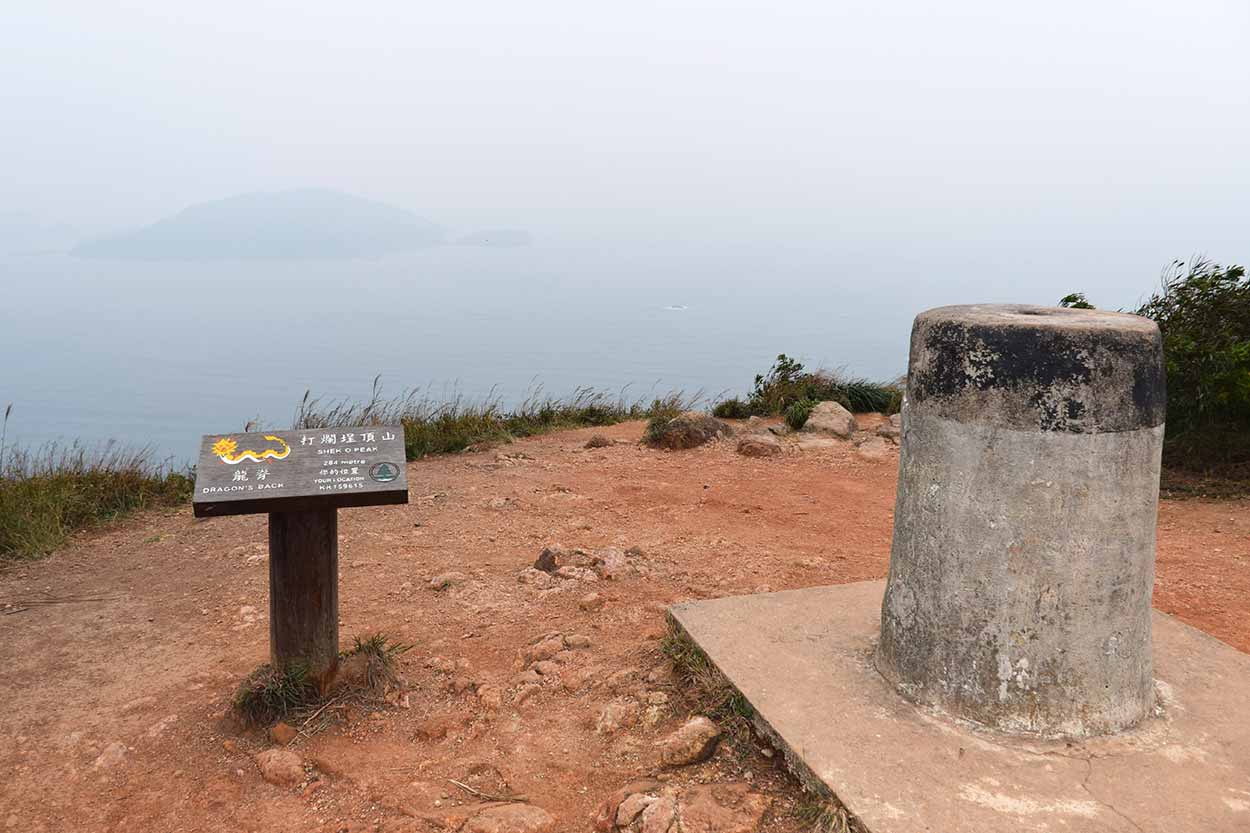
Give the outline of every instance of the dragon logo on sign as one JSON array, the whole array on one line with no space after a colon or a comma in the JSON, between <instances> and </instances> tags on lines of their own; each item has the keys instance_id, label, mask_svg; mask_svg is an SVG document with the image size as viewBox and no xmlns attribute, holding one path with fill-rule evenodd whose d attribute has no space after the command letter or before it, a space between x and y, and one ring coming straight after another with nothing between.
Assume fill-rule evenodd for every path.
<instances>
[{"instance_id":1,"label":"dragon logo on sign","mask_svg":"<svg viewBox=\"0 0 1250 833\"><path fill-rule=\"evenodd\" d=\"M211 449L213 454L224 464L235 465L247 461L259 463L267 459L281 460L289 456L291 449L287 442L276 436L270 435L265 435L264 440L280 444L280 449L269 448L259 451L247 449L239 451L237 442L232 437L224 437L215 442Z\"/></svg>"}]
</instances>

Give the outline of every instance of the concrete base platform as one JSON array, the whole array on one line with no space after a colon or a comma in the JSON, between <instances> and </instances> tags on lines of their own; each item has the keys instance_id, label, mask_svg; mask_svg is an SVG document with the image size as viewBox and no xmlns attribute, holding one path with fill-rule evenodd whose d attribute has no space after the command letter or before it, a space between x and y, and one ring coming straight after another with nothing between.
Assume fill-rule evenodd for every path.
<instances>
[{"instance_id":1,"label":"concrete base platform","mask_svg":"<svg viewBox=\"0 0 1250 833\"><path fill-rule=\"evenodd\" d=\"M1156 610L1153 625L1155 670L1161 706L1156 716L1121 736L1076 742L1021 739L990 732L908 704L874 671L869 658L878 634L883 581L685 603L671 608L670 615L754 707L756 726L785 754L793 770L812 790L836 797L874 833L1003 833L1025 831L1147 833L1250 832L1250 657Z\"/></svg>"}]
</instances>

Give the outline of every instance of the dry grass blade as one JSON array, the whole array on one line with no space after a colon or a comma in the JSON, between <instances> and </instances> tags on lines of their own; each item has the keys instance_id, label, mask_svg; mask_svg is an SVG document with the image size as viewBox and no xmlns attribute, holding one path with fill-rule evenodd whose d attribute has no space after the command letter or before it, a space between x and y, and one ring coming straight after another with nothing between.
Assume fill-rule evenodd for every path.
<instances>
[{"instance_id":1,"label":"dry grass blade","mask_svg":"<svg viewBox=\"0 0 1250 833\"><path fill-rule=\"evenodd\" d=\"M507 802L524 802L528 801L527 796L523 795L502 796L485 793L454 779L447 780L454 785L476 796L488 801Z\"/></svg>"}]
</instances>

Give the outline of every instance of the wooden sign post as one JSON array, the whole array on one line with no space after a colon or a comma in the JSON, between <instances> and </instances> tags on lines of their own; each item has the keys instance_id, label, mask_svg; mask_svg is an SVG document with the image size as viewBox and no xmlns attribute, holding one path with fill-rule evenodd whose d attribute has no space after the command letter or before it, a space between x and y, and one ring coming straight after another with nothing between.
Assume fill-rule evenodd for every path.
<instances>
[{"instance_id":1,"label":"wooden sign post","mask_svg":"<svg viewBox=\"0 0 1250 833\"><path fill-rule=\"evenodd\" d=\"M408 503L403 431L400 426L364 426L348 428L204 435L197 464L193 510L196 517L265 513L269 515L270 635L271 666L276 670L299 664L322 686L329 683L338 667L338 567L337 508Z\"/></svg>"}]
</instances>

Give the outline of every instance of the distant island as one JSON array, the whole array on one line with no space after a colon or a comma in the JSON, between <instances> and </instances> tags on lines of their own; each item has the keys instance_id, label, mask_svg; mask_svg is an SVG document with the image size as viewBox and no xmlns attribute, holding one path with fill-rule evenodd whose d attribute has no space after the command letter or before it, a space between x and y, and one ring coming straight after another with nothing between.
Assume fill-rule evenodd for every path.
<instances>
[{"instance_id":1,"label":"distant island","mask_svg":"<svg viewBox=\"0 0 1250 833\"><path fill-rule=\"evenodd\" d=\"M278 192L252 193L194 205L172 216L133 231L79 245L71 252L80 257L150 260L179 260L368 258L436 246L445 242L445 232L437 225L409 211L377 201L327 189L306 189Z\"/></svg>"}]
</instances>

